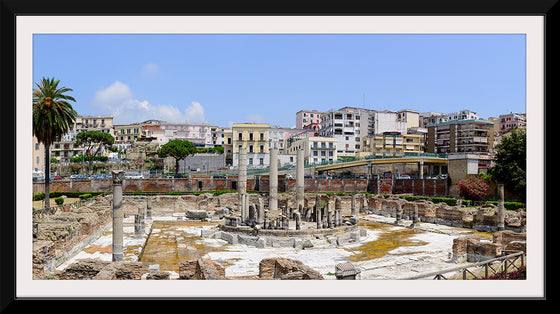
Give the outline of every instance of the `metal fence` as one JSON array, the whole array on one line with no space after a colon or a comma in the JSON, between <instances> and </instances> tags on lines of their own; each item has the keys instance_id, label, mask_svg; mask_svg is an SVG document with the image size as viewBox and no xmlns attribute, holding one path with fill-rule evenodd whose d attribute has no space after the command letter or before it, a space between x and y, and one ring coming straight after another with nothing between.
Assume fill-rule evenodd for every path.
<instances>
[{"instance_id":1,"label":"metal fence","mask_svg":"<svg viewBox=\"0 0 560 314\"><path fill-rule=\"evenodd\" d=\"M403 278L405 280L423 279L432 277L435 280L466 280L487 279L495 275L503 274L507 274L514 271L518 271L525 266L525 252L521 251L503 251L511 254L471 264L434 272L427 273L419 275L413 277ZM507 275L500 279L508 279Z\"/></svg>"}]
</instances>

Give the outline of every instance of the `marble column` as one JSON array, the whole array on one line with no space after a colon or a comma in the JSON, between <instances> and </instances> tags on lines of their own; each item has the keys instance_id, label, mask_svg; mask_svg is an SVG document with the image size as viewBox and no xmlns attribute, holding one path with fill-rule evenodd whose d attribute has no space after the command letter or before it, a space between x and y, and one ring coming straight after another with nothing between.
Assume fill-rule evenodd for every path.
<instances>
[{"instance_id":1,"label":"marble column","mask_svg":"<svg viewBox=\"0 0 560 314\"><path fill-rule=\"evenodd\" d=\"M238 183L239 207L241 214L241 219L244 223L248 215L246 195L247 179L247 151L245 147L239 147L238 168Z\"/></svg>"},{"instance_id":2,"label":"marble column","mask_svg":"<svg viewBox=\"0 0 560 314\"><path fill-rule=\"evenodd\" d=\"M505 217L504 196L504 184L499 184L497 185L498 191L498 207L497 211L498 221L498 231L501 231L505 229Z\"/></svg>"},{"instance_id":3,"label":"marble column","mask_svg":"<svg viewBox=\"0 0 560 314\"><path fill-rule=\"evenodd\" d=\"M148 197L147 200L146 215L146 219L151 220L152 220L152 207L151 205L152 201L151 197Z\"/></svg>"},{"instance_id":4,"label":"marble column","mask_svg":"<svg viewBox=\"0 0 560 314\"><path fill-rule=\"evenodd\" d=\"M124 256L123 255L123 219L124 215L122 205L122 181L124 177L124 170L118 170L112 171L113 183L113 201L112 244L112 261L122 261Z\"/></svg>"},{"instance_id":5,"label":"marble column","mask_svg":"<svg viewBox=\"0 0 560 314\"><path fill-rule=\"evenodd\" d=\"M301 149L297 151L296 179L296 208L300 208L299 207L301 203L302 208L304 205L304 189L305 185L304 180L304 151L305 150Z\"/></svg>"},{"instance_id":6,"label":"marble column","mask_svg":"<svg viewBox=\"0 0 560 314\"><path fill-rule=\"evenodd\" d=\"M278 152L278 148L270 148L270 155L269 178L269 210L277 210L278 208Z\"/></svg>"},{"instance_id":7,"label":"marble column","mask_svg":"<svg viewBox=\"0 0 560 314\"><path fill-rule=\"evenodd\" d=\"M395 224L399 224L401 223L402 215L403 211L401 202L397 202L396 207L396 217Z\"/></svg>"}]
</instances>

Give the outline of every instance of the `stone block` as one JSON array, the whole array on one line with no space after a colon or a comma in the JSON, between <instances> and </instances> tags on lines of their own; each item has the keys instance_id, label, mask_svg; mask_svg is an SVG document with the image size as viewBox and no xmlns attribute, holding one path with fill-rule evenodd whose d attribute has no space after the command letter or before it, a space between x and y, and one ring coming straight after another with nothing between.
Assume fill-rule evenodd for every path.
<instances>
[{"instance_id":1,"label":"stone block","mask_svg":"<svg viewBox=\"0 0 560 314\"><path fill-rule=\"evenodd\" d=\"M185 215L187 219L200 219L198 220L207 219L208 217L208 212L204 210L187 210Z\"/></svg>"},{"instance_id":2,"label":"stone block","mask_svg":"<svg viewBox=\"0 0 560 314\"><path fill-rule=\"evenodd\" d=\"M279 258L267 258L262 260L259 264L259 279L272 280L276 279L283 280L320 280L324 279L322 275L308 266L302 263L301 261L277 257Z\"/></svg>"},{"instance_id":3,"label":"stone block","mask_svg":"<svg viewBox=\"0 0 560 314\"><path fill-rule=\"evenodd\" d=\"M217 262L214 262L208 258L202 258L192 261L185 261L180 263L179 268L179 279L184 280L221 280L226 279L225 274L225 267Z\"/></svg>"}]
</instances>

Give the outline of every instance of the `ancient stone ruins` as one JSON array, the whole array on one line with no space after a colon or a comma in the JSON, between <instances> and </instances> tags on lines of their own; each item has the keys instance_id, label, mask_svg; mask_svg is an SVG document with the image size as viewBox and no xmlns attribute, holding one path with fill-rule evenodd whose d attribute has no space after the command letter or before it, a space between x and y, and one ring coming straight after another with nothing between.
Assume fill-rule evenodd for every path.
<instances>
[{"instance_id":1,"label":"ancient stone ruins","mask_svg":"<svg viewBox=\"0 0 560 314\"><path fill-rule=\"evenodd\" d=\"M230 244L242 244L257 248L291 248L303 250L315 247L319 241L335 246L358 243L368 236L368 231L360 225L362 217L375 216L389 218L392 225L414 229L425 223L472 229L484 232L495 232L491 243L474 235L456 237L453 241L451 260L456 263L476 261L499 256L506 250L525 251L525 213L522 209L514 212L504 210L502 198L498 204L467 208L461 205L455 206L423 200L408 201L398 197L356 193L342 196L329 193L304 193L303 151L297 153L296 192L278 193L277 149L271 149L269 193L253 194L246 190L247 168L246 151L241 147L239 162L239 182L236 193L189 195L139 195L123 196L122 186L124 171L113 171L113 193L76 208L69 206L53 214L34 216L33 273L34 279L131 279L170 279L169 272L160 271L159 266L123 259L126 249L123 243L123 218L134 216L134 237L144 245L152 232L149 222L159 217L170 217L176 220L215 222L215 227L201 230L200 238L223 240ZM282 257L262 259L258 266L258 275L242 279L324 279L323 275L300 261ZM226 277L224 264L204 257L181 261L177 269L180 280L239 279ZM97 239L111 229L111 260L86 259L74 262L61 271L53 271ZM359 279L361 270L350 262L336 264L331 271L337 279Z\"/></svg>"}]
</instances>

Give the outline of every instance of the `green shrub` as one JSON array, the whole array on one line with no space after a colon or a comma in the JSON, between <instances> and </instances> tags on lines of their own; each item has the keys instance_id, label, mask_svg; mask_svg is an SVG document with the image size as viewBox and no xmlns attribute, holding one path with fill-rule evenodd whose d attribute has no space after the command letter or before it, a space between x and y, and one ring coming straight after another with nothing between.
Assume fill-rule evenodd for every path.
<instances>
[{"instance_id":1,"label":"green shrub","mask_svg":"<svg viewBox=\"0 0 560 314\"><path fill-rule=\"evenodd\" d=\"M33 195L33 201L37 201L42 200L45 198L45 194L44 192L40 192L38 193Z\"/></svg>"},{"instance_id":2,"label":"green shrub","mask_svg":"<svg viewBox=\"0 0 560 314\"><path fill-rule=\"evenodd\" d=\"M504 202L504 207L506 210L510 210L514 211L520 208L525 208L524 203L516 202ZM497 206L499 202L495 201L487 201L486 204L492 204Z\"/></svg>"},{"instance_id":3,"label":"green shrub","mask_svg":"<svg viewBox=\"0 0 560 314\"><path fill-rule=\"evenodd\" d=\"M83 194L79 195L79 198L82 199L87 199L93 196L91 195L93 194L85 193L87 194Z\"/></svg>"},{"instance_id":4,"label":"green shrub","mask_svg":"<svg viewBox=\"0 0 560 314\"><path fill-rule=\"evenodd\" d=\"M62 205L64 202L64 198L62 197L59 197L55 198L55 203L58 205Z\"/></svg>"},{"instance_id":5,"label":"green shrub","mask_svg":"<svg viewBox=\"0 0 560 314\"><path fill-rule=\"evenodd\" d=\"M236 191L232 190L217 190L216 192L215 190L215 195L217 196L227 193L236 193Z\"/></svg>"},{"instance_id":6,"label":"green shrub","mask_svg":"<svg viewBox=\"0 0 560 314\"><path fill-rule=\"evenodd\" d=\"M440 203L442 202L447 204L450 206L456 206L457 204L457 200L454 198L435 197L432 197L431 200L434 203Z\"/></svg>"},{"instance_id":7,"label":"green shrub","mask_svg":"<svg viewBox=\"0 0 560 314\"><path fill-rule=\"evenodd\" d=\"M337 195L340 196L344 196L345 193L343 192L338 192Z\"/></svg>"}]
</instances>

